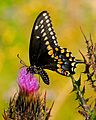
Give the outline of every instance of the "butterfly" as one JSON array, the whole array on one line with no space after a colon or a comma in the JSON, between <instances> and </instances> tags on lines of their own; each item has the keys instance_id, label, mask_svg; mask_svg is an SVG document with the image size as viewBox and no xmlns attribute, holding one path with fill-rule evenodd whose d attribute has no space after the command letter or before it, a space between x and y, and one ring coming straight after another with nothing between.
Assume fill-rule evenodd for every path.
<instances>
[{"instance_id":1,"label":"butterfly","mask_svg":"<svg viewBox=\"0 0 96 120\"><path fill-rule=\"evenodd\" d=\"M40 13L34 23L31 35L29 47L29 54L30 66L27 70L34 74L39 74L44 82L45 84L49 85L49 78L45 70L43 69L48 69L54 71L55 71L60 74L65 76L69 76L71 74L75 74L75 73L74 69L76 68L76 64L77 64L81 61L74 59L76 58L71 55L73 54L66 49L68 48L63 48L58 45L57 39L56 35L52 26L52 23L48 12L46 11L44 11Z\"/></svg>"}]
</instances>

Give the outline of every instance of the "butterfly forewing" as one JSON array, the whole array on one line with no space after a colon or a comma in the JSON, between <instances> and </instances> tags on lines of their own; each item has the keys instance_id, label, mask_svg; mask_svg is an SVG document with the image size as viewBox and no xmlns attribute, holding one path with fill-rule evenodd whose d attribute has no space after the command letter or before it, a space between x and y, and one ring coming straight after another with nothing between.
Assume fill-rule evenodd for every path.
<instances>
[{"instance_id":1,"label":"butterfly forewing","mask_svg":"<svg viewBox=\"0 0 96 120\"><path fill-rule=\"evenodd\" d=\"M46 11L42 11L44 12L40 13L35 22L33 28L30 41L29 56L31 65L37 64L38 65L48 64L47 60L51 58L50 57L48 53L51 49L51 54L50 52L51 56L53 53L52 49L57 45L57 42L55 33L52 27L52 24L49 16L47 12ZM42 61L41 63L39 62Z\"/></svg>"}]
</instances>

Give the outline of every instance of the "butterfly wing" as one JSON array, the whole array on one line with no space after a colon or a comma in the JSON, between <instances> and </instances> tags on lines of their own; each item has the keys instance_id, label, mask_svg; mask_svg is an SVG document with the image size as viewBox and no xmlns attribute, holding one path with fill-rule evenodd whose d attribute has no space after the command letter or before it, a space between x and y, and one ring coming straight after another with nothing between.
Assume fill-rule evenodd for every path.
<instances>
[{"instance_id":1,"label":"butterfly wing","mask_svg":"<svg viewBox=\"0 0 96 120\"><path fill-rule=\"evenodd\" d=\"M73 54L66 49L68 48L63 48L58 46L58 47L55 48L54 59L55 57L56 65L56 72L57 72L62 75L68 76L70 74L74 74L75 72L76 65L77 63L75 59L76 58L71 55Z\"/></svg>"},{"instance_id":2,"label":"butterfly wing","mask_svg":"<svg viewBox=\"0 0 96 120\"><path fill-rule=\"evenodd\" d=\"M33 27L30 41L29 53L29 57L31 65L35 65L34 64L37 66L49 66L53 65L51 64L53 60L54 59L50 57L52 56L48 55L51 54L53 54L53 48L57 45L57 41L56 39L54 30L53 30L50 18L47 12L48 11L42 11L44 12L40 13L35 22ZM49 54L48 53L49 51Z\"/></svg>"},{"instance_id":3,"label":"butterfly wing","mask_svg":"<svg viewBox=\"0 0 96 120\"><path fill-rule=\"evenodd\" d=\"M49 14L48 15L47 11L44 11L40 13L35 22L33 27L30 41L29 54L29 56L30 62L32 66L34 65L39 66L45 69L49 69L57 72L63 75L67 76L69 74L73 74L75 73L74 70L76 66L76 62L75 57L73 57L71 52L68 52L66 48L61 48L58 44L57 40L56 35L52 27L52 25Z\"/></svg>"}]
</instances>

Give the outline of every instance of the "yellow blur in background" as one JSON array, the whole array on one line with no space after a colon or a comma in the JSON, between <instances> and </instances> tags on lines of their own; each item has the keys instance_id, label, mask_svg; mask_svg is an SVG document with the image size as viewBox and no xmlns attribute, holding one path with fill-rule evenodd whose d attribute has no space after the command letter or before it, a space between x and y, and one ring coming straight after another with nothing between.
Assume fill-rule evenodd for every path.
<instances>
[{"instance_id":1,"label":"yellow blur in background","mask_svg":"<svg viewBox=\"0 0 96 120\"><path fill-rule=\"evenodd\" d=\"M68 48L69 51L72 51L73 55L74 56L78 59L82 59L81 54L80 56L79 50L86 54L86 47L84 39L82 34L80 30L80 25L88 38L90 33L91 33L93 38L93 41L96 42L96 8L96 1L94 0L90 1L90 0L39 0L10 0L2 1L4 0L0 1L0 120L3 120L2 115L3 111L7 108L9 99L14 95L14 93L18 91L17 82L18 71L20 68L19 58L18 60L17 55L19 53L21 58L22 58L27 65L29 65L29 44L32 27L36 18L40 12L46 10L48 11L52 21L53 27L56 33L58 40L58 42L60 46ZM51 113L51 120L81 120L83 119L81 115L79 115L78 111L79 110L75 108L78 107L78 101L75 100L75 94L71 93L72 89L72 84L70 78L65 77L58 74L58 73L47 70L50 80L50 85L48 86L44 84L41 79L41 90L43 91L47 90L47 98L49 102L55 101L55 103ZM78 78L80 74L80 72L82 72L84 68L81 64L76 69L76 73L75 77Z\"/></svg>"}]
</instances>

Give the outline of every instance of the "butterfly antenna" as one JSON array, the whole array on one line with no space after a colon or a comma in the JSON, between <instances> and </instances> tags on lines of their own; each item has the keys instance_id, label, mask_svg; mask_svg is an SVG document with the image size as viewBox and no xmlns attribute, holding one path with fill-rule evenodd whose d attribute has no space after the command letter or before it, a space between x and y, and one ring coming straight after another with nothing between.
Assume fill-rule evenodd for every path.
<instances>
[{"instance_id":1,"label":"butterfly antenna","mask_svg":"<svg viewBox=\"0 0 96 120\"><path fill-rule=\"evenodd\" d=\"M17 54L18 59L19 57L20 62L22 65L27 67L27 66L24 61L20 58L19 54Z\"/></svg>"}]
</instances>

